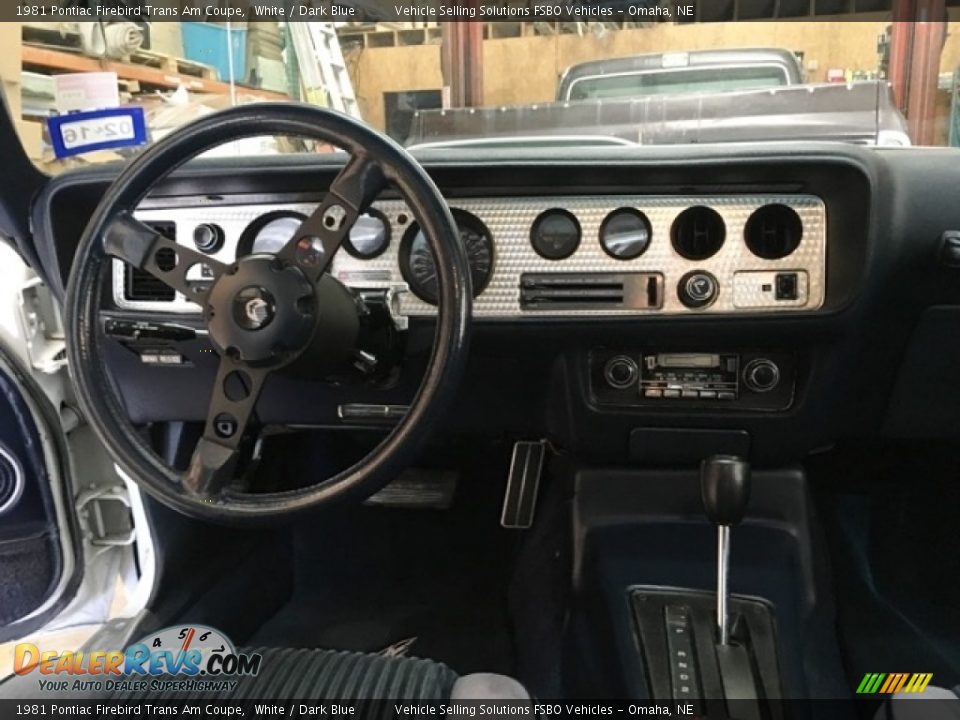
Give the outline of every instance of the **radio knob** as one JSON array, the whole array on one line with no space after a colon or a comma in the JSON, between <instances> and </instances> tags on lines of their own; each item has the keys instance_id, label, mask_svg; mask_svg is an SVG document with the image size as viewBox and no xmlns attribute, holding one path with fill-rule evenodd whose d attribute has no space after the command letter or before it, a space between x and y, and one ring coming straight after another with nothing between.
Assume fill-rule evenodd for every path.
<instances>
[{"instance_id":1,"label":"radio knob","mask_svg":"<svg viewBox=\"0 0 960 720\"><path fill-rule=\"evenodd\" d=\"M638 367L636 362L628 356L621 355L610 359L606 364L604 368L604 377L608 385L615 389L626 389L636 382L638 375Z\"/></svg>"},{"instance_id":2,"label":"radio knob","mask_svg":"<svg viewBox=\"0 0 960 720\"><path fill-rule=\"evenodd\" d=\"M744 383L752 392L761 393L773 390L779 383L781 375L778 365L769 359L762 358L750 361L745 368L743 374Z\"/></svg>"}]
</instances>

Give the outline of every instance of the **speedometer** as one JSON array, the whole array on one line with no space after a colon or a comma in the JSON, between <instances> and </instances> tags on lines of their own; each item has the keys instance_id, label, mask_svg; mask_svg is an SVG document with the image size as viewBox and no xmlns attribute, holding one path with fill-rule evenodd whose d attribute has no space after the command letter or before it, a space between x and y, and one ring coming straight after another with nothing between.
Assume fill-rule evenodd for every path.
<instances>
[{"instance_id":1,"label":"speedometer","mask_svg":"<svg viewBox=\"0 0 960 720\"><path fill-rule=\"evenodd\" d=\"M417 224L413 223L404 235L399 252L400 269L412 292L422 300L431 304L437 304L438 292L438 281L435 261L425 236ZM457 224L460 238L466 249L469 260L474 297L478 296L486 287L492 274L494 257L493 243L489 230L477 217L463 210L453 209L452 213Z\"/></svg>"}]
</instances>

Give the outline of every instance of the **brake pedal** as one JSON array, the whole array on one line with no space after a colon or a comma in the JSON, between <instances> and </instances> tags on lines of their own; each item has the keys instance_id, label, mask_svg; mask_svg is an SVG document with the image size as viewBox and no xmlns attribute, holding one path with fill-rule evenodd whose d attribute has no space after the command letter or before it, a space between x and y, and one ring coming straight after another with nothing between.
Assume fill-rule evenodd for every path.
<instances>
[{"instance_id":1,"label":"brake pedal","mask_svg":"<svg viewBox=\"0 0 960 720\"><path fill-rule=\"evenodd\" d=\"M515 529L526 529L532 526L541 476L548 443L544 440L538 441L521 441L514 444L501 517L501 525L506 528Z\"/></svg>"},{"instance_id":2,"label":"brake pedal","mask_svg":"<svg viewBox=\"0 0 960 720\"><path fill-rule=\"evenodd\" d=\"M451 508L458 480L458 474L454 471L418 468L411 468L401 473L397 478L366 500L364 504L384 507L440 509L445 510Z\"/></svg>"}]
</instances>

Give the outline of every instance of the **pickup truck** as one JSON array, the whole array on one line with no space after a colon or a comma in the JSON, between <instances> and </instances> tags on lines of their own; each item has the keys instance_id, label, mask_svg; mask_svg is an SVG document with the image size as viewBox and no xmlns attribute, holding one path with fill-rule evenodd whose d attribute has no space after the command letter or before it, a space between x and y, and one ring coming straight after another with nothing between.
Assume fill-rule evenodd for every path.
<instances>
[{"instance_id":1,"label":"pickup truck","mask_svg":"<svg viewBox=\"0 0 960 720\"><path fill-rule=\"evenodd\" d=\"M796 54L786 49L770 48L744 48L644 54L585 62L570 66L561 76L556 97L557 101L619 98L697 92L718 92L776 87L800 84L804 81L802 68Z\"/></svg>"},{"instance_id":2,"label":"pickup truck","mask_svg":"<svg viewBox=\"0 0 960 720\"><path fill-rule=\"evenodd\" d=\"M494 108L478 108L420 111L414 115L406 145L419 148L458 145L500 147L505 145L572 146L634 143L648 145L765 141L834 141L865 145L911 145L905 120L897 108L886 81L864 81L848 84L801 85L717 93L692 93L606 100L586 100Z\"/></svg>"},{"instance_id":3,"label":"pickup truck","mask_svg":"<svg viewBox=\"0 0 960 720\"><path fill-rule=\"evenodd\" d=\"M795 53L785 49L749 48L649 54L585 62L569 67L560 78L556 102L491 108L428 110L415 113L406 143L410 147L465 145L492 148L519 144L565 146L636 143L647 145L687 143L803 140L835 141L869 145L911 145L906 122L896 106L886 81L863 81L846 84L805 84L800 63Z\"/></svg>"}]
</instances>

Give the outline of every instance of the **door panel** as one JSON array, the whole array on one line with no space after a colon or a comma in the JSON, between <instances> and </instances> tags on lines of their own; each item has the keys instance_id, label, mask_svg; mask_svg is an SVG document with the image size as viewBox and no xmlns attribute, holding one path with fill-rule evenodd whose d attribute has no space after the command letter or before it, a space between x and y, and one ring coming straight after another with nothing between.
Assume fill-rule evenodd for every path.
<instances>
[{"instance_id":1,"label":"door panel","mask_svg":"<svg viewBox=\"0 0 960 720\"><path fill-rule=\"evenodd\" d=\"M36 622L27 623L32 627L43 623L44 616L49 616L63 593L64 547L58 511L54 498L54 485L64 480L60 460L63 456L57 417L49 402L29 375L12 356L0 349L0 641L12 631L12 624L34 613ZM56 465L53 476L48 465L52 460Z\"/></svg>"}]
</instances>

